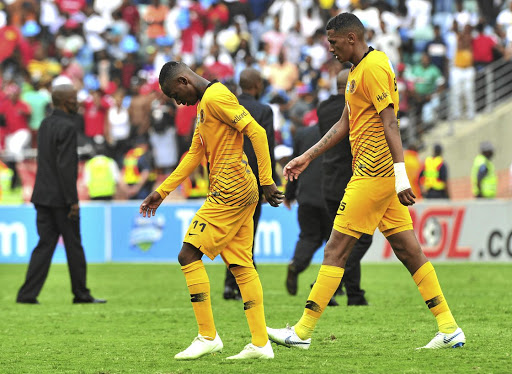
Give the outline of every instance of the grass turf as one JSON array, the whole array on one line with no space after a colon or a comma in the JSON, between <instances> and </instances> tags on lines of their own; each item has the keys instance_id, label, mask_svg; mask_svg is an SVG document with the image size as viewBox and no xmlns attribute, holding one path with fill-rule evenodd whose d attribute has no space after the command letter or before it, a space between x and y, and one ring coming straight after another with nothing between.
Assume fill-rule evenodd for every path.
<instances>
[{"instance_id":1,"label":"grass turf","mask_svg":"<svg viewBox=\"0 0 512 374\"><path fill-rule=\"evenodd\" d=\"M346 307L346 297L337 296L340 307L329 307L322 317L313 336L313 342L309 351L295 350L273 345L275 360L234 362L224 359L238 352L251 340L241 301L222 300L224 269L223 265L207 265L212 291L212 301L217 328L224 343L224 352L182 363L173 359L174 354L187 347L198 332L184 279L177 264L91 264L88 269L88 283L94 296L108 298L106 305L73 305L68 272L65 265L53 265L39 299L42 305L21 305L14 302L16 293L24 278L26 266L1 264L0 272L0 373L323 373L512 373L510 343L512 339L512 299L510 295L511 264L437 264L436 269L452 312L467 336L467 345L461 349L418 351L414 349L427 343L437 331L435 320L424 304L408 272L399 264L363 264L363 284L371 305L367 307ZM277 327L295 323L301 315L309 290L309 285L316 277L318 266L312 266L300 276L298 296L288 296L284 287L286 265L260 265L258 269L264 289L267 325Z\"/></svg>"}]
</instances>

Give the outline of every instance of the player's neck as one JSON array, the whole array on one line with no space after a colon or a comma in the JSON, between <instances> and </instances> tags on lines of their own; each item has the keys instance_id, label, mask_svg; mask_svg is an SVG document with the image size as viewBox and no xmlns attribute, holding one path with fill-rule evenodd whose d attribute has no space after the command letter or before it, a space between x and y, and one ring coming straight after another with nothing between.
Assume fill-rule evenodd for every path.
<instances>
[{"instance_id":1,"label":"player's neck","mask_svg":"<svg viewBox=\"0 0 512 374\"><path fill-rule=\"evenodd\" d=\"M368 45L364 42L362 43L356 47L352 60L350 62L355 66L357 66L362 59L369 50L369 49Z\"/></svg>"}]
</instances>

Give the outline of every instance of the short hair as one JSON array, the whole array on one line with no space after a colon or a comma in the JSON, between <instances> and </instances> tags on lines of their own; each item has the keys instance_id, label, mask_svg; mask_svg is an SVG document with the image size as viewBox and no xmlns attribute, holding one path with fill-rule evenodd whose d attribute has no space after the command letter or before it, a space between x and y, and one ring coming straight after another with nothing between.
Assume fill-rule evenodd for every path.
<instances>
[{"instance_id":1,"label":"short hair","mask_svg":"<svg viewBox=\"0 0 512 374\"><path fill-rule=\"evenodd\" d=\"M332 30L343 33L354 32L359 38L363 39L365 30L364 26L357 16L356 16L351 13L344 12L346 13L341 13L334 17L329 20L326 26L326 30Z\"/></svg>"},{"instance_id":2,"label":"short hair","mask_svg":"<svg viewBox=\"0 0 512 374\"><path fill-rule=\"evenodd\" d=\"M253 68L246 68L240 73L239 84L242 89L243 90L253 89L258 81L263 80L259 71Z\"/></svg>"},{"instance_id":3,"label":"short hair","mask_svg":"<svg viewBox=\"0 0 512 374\"><path fill-rule=\"evenodd\" d=\"M164 84L166 80L172 80L173 78L185 68L187 67L187 65L181 62L174 61L170 61L170 62L165 63L161 69L159 76L159 83L162 88Z\"/></svg>"}]
</instances>

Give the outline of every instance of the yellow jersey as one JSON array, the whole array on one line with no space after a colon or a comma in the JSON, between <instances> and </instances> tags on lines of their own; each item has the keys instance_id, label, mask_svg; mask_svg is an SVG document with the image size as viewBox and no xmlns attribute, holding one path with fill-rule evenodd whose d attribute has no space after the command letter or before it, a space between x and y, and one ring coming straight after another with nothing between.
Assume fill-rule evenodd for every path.
<instances>
[{"instance_id":1,"label":"yellow jersey","mask_svg":"<svg viewBox=\"0 0 512 374\"><path fill-rule=\"evenodd\" d=\"M209 175L209 191L206 198L208 202L231 206L245 206L255 203L259 200L259 195L257 181L248 163L248 159L243 151L244 136L242 132L246 126L254 120L250 113L239 102L235 95L225 86L219 82L213 80L208 86L200 100L197 109L196 125L191 146L186 157L182 160L174 172L155 190L164 198L181 183L200 162L205 156L208 163ZM271 184L270 157L264 162L265 168L260 175L265 184Z\"/></svg>"},{"instance_id":2,"label":"yellow jersey","mask_svg":"<svg viewBox=\"0 0 512 374\"><path fill-rule=\"evenodd\" d=\"M197 108L197 122L196 131L205 150L205 155L209 165L209 173L210 191L207 197L207 201L233 206L244 206L257 202L259 197L256 179L248 163L248 159L243 151L243 129L254 119L244 107L240 105L235 95L223 84L214 81L206 90Z\"/></svg>"},{"instance_id":3,"label":"yellow jersey","mask_svg":"<svg viewBox=\"0 0 512 374\"><path fill-rule=\"evenodd\" d=\"M394 177L393 160L384 133L384 128L379 113L390 105L393 105L396 116L399 108L399 99L395 74L391 64L385 53L370 48L358 65L352 67L348 77L345 96L349 119L349 136L353 157L352 169L355 176L383 177Z\"/></svg>"}]
</instances>

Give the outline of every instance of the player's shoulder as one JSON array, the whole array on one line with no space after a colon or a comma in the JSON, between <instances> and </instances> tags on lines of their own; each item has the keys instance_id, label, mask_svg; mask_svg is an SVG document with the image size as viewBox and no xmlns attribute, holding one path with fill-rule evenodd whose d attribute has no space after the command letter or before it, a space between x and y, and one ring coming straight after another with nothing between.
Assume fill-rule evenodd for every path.
<instances>
[{"instance_id":1,"label":"player's shoulder","mask_svg":"<svg viewBox=\"0 0 512 374\"><path fill-rule=\"evenodd\" d=\"M217 101L216 100L234 99L233 98L237 99L236 98L236 97L225 85L220 82L212 82L208 87L205 92L203 97L206 99Z\"/></svg>"},{"instance_id":2,"label":"player's shoulder","mask_svg":"<svg viewBox=\"0 0 512 374\"><path fill-rule=\"evenodd\" d=\"M383 67L390 68L389 62L389 58L388 57L384 52L376 50L373 50L372 52L367 55L368 61L370 63L373 65L381 66Z\"/></svg>"}]
</instances>

